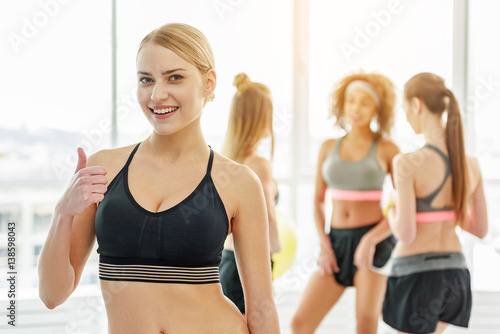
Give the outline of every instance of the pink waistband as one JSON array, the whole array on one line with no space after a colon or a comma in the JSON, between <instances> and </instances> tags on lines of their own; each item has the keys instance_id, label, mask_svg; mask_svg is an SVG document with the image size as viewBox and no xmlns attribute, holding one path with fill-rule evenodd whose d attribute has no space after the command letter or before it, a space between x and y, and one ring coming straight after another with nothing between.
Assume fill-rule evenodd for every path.
<instances>
[{"instance_id":1,"label":"pink waistband","mask_svg":"<svg viewBox=\"0 0 500 334\"><path fill-rule=\"evenodd\" d=\"M456 217L455 212L450 210L451 211L445 211L423 212L417 212L416 215L416 222L419 223L429 223L443 221L451 221L456 220Z\"/></svg>"},{"instance_id":2,"label":"pink waistband","mask_svg":"<svg viewBox=\"0 0 500 334\"><path fill-rule=\"evenodd\" d=\"M383 190L354 191L356 190L342 190L338 189L328 188L326 192L332 199L342 200L349 201L380 201L382 198Z\"/></svg>"}]
</instances>

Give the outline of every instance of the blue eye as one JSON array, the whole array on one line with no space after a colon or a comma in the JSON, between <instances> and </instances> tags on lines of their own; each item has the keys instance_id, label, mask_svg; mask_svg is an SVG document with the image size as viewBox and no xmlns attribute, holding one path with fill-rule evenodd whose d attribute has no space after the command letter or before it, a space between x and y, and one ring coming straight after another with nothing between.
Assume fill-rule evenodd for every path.
<instances>
[{"instance_id":1,"label":"blue eye","mask_svg":"<svg viewBox=\"0 0 500 334\"><path fill-rule=\"evenodd\" d=\"M143 77L139 79L139 82L142 84L146 84L151 82L153 81L149 78L147 77Z\"/></svg>"},{"instance_id":2,"label":"blue eye","mask_svg":"<svg viewBox=\"0 0 500 334\"><path fill-rule=\"evenodd\" d=\"M178 81L183 78L181 75L172 75L170 78L171 81Z\"/></svg>"}]
</instances>

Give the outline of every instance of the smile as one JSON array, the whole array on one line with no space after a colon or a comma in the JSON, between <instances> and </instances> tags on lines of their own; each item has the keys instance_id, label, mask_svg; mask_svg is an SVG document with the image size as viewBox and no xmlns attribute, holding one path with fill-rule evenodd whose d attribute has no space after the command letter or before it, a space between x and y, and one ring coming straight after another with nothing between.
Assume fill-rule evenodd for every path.
<instances>
[{"instance_id":1,"label":"smile","mask_svg":"<svg viewBox=\"0 0 500 334\"><path fill-rule=\"evenodd\" d=\"M160 108L156 107L154 108L150 108L151 111L155 114L159 115L163 115L177 111L180 108L178 107L172 107Z\"/></svg>"}]
</instances>

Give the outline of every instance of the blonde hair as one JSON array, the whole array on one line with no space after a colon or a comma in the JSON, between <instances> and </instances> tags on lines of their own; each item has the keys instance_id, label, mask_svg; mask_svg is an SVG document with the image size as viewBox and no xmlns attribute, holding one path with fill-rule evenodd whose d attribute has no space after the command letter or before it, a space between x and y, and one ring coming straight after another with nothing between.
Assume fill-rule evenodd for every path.
<instances>
[{"instance_id":1,"label":"blonde hair","mask_svg":"<svg viewBox=\"0 0 500 334\"><path fill-rule=\"evenodd\" d=\"M331 96L331 103L330 116L334 116L336 119L336 125L345 130L346 130L346 124L344 114L345 92L350 83L358 80L363 81L369 84L377 96L379 101L379 105L377 108L377 117L378 129L376 134L379 135L385 134L389 135L394 121L394 108L396 97L394 86L392 82L386 77L380 74L374 73L368 73L360 72L345 77L337 83Z\"/></svg>"},{"instance_id":2,"label":"blonde hair","mask_svg":"<svg viewBox=\"0 0 500 334\"><path fill-rule=\"evenodd\" d=\"M271 157L273 156L274 150L274 139L272 125L273 106L270 91L268 87L260 83L252 82L245 73L240 73L234 79L233 85L237 87L237 91L233 98L231 106L227 133L223 147L222 152L225 156L239 163L243 163L250 153L251 148L255 147L268 133L270 129L271 143Z\"/></svg>"},{"instance_id":3,"label":"blonde hair","mask_svg":"<svg viewBox=\"0 0 500 334\"><path fill-rule=\"evenodd\" d=\"M460 226L463 226L463 221L466 215L467 209L468 177L462 120L458 103L452 91L447 88L445 84L444 79L432 73L419 73L408 80L404 88L404 97L408 101L415 97L421 100L433 114L441 116L445 110L447 111L446 136L446 144L450 160L452 181L452 194L457 221Z\"/></svg>"},{"instance_id":4,"label":"blonde hair","mask_svg":"<svg viewBox=\"0 0 500 334\"><path fill-rule=\"evenodd\" d=\"M197 29L189 25L180 23L171 23L154 30L144 37L140 44L137 54L137 56L146 44L151 43L164 47L174 52L181 58L197 67L203 74L211 69L215 69L215 61L212 49L205 35ZM210 96L205 99L205 104L214 99L215 95L213 92Z\"/></svg>"}]
</instances>

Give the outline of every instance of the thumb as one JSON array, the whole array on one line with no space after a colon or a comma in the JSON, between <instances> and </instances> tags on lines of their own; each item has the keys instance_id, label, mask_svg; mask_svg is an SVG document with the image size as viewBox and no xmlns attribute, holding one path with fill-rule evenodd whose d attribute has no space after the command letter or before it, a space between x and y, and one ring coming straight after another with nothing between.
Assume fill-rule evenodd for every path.
<instances>
[{"instance_id":1,"label":"thumb","mask_svg":"<svg viewBox=\"0 0 500 334\"><path fill-rule=\"evenodd\" d=\"M340 268L339 268L336 260L332 262L333 266L333 272L337 273L340 272Z\"/></svg>"},{"instance_id":2,"label":"thumb","mask_svg":"<svg viewBox=\"0 0 500 334\"><path fill-rule=\"evenodd\" d=\"M78 159L77 166L75 172L76 173L80 170L86 167L87 159L86 155L84 151L81 147L78 147Z\"/></svg>"}]
</instances>

